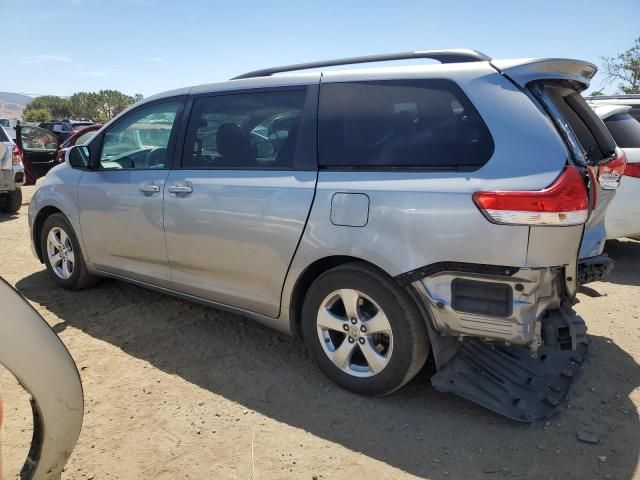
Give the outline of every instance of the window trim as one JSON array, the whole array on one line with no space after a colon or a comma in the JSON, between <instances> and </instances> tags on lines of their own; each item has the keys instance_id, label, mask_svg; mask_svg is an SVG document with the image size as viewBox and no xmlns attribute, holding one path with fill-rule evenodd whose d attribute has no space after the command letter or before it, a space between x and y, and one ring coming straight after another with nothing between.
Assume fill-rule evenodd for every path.
<instances>
[{"instance_id":1,"label":"window trim","mask_svg":"<svg viewBox=\"0 0 640 480\"><path fill-rule=\"evenodd\" d=\"M176 147L176 152L179 156L173 168L177 170L198 171L269 171L273 172L282 171L317 171L318 167L317 150L317 116L319 96L319 80L318 83L285 86L248 88L207 92L190 95L183 117L180 132L179 141ZM269 167L198 167L184 166L184 149L187 136L188 126L194 113L194 105L196 101L205 98L225 96L275 92L294 92L297 91L306 91L302 112L296 148L297 154L294 159L294 164L290 167L281 167L277 168Z\"/></svg>"},{"instance_id":2,"label":"window trim","mask_svg":"<svg viewBox=\"0 0 640 480\"><path fill-rule=\"evenodd\" d=\"M491 160L495 153L495 142L491 130L478 109L462 86L452 78L446 77L421 77L419 78L411 77L406 78L335 81L321 82L318 103L318 119L317 128L318 132L317 149L317 160L319 170L328 171L350 171L373 172L411 172L415 173L426 172L432 173L471 172L475 172L485 167ZM320 120L320 104L323 87L328 85L362 83L383 85L401 81L410 82L435 81L446 82L453 84L459 91L464 96L464 100L474 108L487 131L491 145L490 154L484 163L480 165L475 165L463 164L447 166L447 165L416 166L406 165L392 166L394 165L325 165L321 164L320 156L321 143Z\"/></svg>"},{"instance_id":3,"label":"window trim","mask_svg":"<svg viewBox=\"0 0 640 480\"><path fill-rule=\"evenodd\" d=\"M128 111L105 129L101 131L86 145L89 148L92 158L95 152L97 160L96 168L87 169L87 171L98 172L120 172L143 171L166 171L174 168L176 147L181 124L184 115L186 95L178 95L180 96L167 97L150 102L147 102ZM167 147L167 161L164 168L122 169L104 169L100 168L101 157L106 133L117 127L132 116L144 110L166 103L177 103L179 104Z\"/></svg>"}]
</instances>

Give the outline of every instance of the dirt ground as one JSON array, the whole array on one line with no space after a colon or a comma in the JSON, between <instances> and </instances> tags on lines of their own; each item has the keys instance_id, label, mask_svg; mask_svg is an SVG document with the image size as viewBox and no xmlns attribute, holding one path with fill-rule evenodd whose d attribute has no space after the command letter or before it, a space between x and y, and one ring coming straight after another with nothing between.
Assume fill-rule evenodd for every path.
<instances>
[{"instance_id":1,"label":"dirt ground","mask_svg":"<svg viewBox=\"0 0 640 480\"><path fill-rule=\"evenodd\" d=\"M30 251L26 205L33 189L25 188L25 204L17 216L0 215L0 273L26 297L59 334L80 368L85 394L84 428L63 479L400 479L493 479L507 477L543 479L639 479L640 333L640 241L613 241L606 248L618 264L609 281L593 285L608 295L597 299L580 295L577 309L589 325L592 341L590 357L576 381L568 402L547 422L526 425L514 423L455 396L438 393L429 384L426 370L397 394L381 399L360 398L337 388L316 369L300 343L243 318L151 292L118 281L106 280L85 291L68 292L56 287ZM6 478L12 478L24 460L32 431L27 397L8 372L0 370L0 388L8 417L1 436ZM598 435L598 445L581 443L576 436L579 430Z\"/></svg>"}]
</instances>

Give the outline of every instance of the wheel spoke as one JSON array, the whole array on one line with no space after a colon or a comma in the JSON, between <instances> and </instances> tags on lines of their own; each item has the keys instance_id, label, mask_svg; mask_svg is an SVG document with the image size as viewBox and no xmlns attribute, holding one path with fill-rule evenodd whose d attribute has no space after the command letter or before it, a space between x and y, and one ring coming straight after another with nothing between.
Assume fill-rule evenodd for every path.
<instances>
[{"instance_id":1,"label":"wheel spoke","mask_svg":"<svg viewBox=\"0 0 640 480\"><path fill-rule=\"evenodd\" d=\"M60 250L64 248L62 243L56 234L57 230L51 230L48 237L49 242L57 249Z\"/></svg>"},{"instance_id":2,"label":"wheel spoke","mask_svg":"<svg viewBox=\"0 0 640 480\"><path fill-rule=\"evenodd\" d=\"M344 325L348 325L346 319L342 319L334 314L326 308L321 308L318 314L317 322L318 326L330 330L339 331L344 333Z\"/></svg>"},{"instance_id":3,"label":"wheel spoke","mask_svg":"<svg viewBox=\"0 0 640 480\"><path fill-rule=\"evenodd\" d=\"M388 319L382 310L379 310L373 317L365 322L364 323L366 326L368 334L381 333L386 333L391 332L391 327Z\"/></svg>"},{"instance_id":4,"label":"wheel spoke","mask_svg":"<svg viewBox=\"0 0 640 480\"><path fill-rule=\"evenodd\" d=\"M68 259L64 259L62 262L62 267L63 273L65 278L69 278L72 274L72 270L73 268L72 264Z\"/></svg>"},{"instance_id":5,"label":"wheel spoke","mask_svg":"<svg viewBox=\"0 0 640 480\"><path fill-rule=\"evenodd\" d=\"M68 236L62 229L58 229L60 240L61 245L65 247L69 244L70 244Z\"/></svg>"},{"instance_id":6,"label":"wheel spoke","mask_svg":"<svg viewBox=\"0 0 640 480\"><path fill-rule=\"evenodd\" d=\"M356 344L354 343L350 343L346 337L337 349L333 353L332 351L331 359L335 365L344 370L348 367Z\"/></svg>"},{"instance_id":7,"label":"wheel spoke","mask_svg":"<svg viewBox=\"0 0 640 480\"><path fill-rule=\"evenodd\" d=\"M52 266L56 267L57 266L62 262L63 258L59 251L58 252L54 254L49 256L50 260Z\"/></svg>"},{"instance_id":8,"label":"wheel spoke","mask_svg":"<svg viewBox=\"0 0 640 480\"><path fill-rule=\"evenodd\" d=\"M387 358L379 354L374 348L371 342L367 340L364 344L360 344L360 348L368 364L371 371L374 375L381 371L385 367L387 363Z\"/></svg>"},{"instance_id":9,"label":"wheel spoke","mask_svg":"<svg viewBox=\"0 0 640 480\"><path fill-rule=\"evenodd\" d=\"M68 250L66 254L67 259L73 264L75 264L75 258L73 250Z\"/></svg>"},{"instance_id":10,"label":"wheel spoke","mask_svg":"<svg viewBox=\"0 0 640 480\"><path fill-rule=\"evenodd\" d=\"M339 294L343 303L348 320L349 319L359 319L359 301L360 297L357 291L350 289L344 289L339 291Z\"/></svg>"}]
</instances>

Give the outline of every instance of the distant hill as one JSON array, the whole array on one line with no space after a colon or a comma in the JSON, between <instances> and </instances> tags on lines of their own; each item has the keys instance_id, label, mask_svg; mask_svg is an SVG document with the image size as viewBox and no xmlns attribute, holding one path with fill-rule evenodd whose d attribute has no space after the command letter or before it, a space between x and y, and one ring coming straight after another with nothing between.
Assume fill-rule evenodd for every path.
<instances>
[{"instance_id":1,"label":"distant hill","mask_svg":"<svg viewBox=\"0 0 640 480\"><path fill-rule=\"evenodd\" d=\"M33 99L32 97L25 95L7 92L0 92L0 118L21 119L22 117L22 113L24 109Z\"/></svg>"},{"instance_id":2,"label":"distant hill","mask_svg":"<svg viewBox=\"0 0 640 480\"><path fill-rule=\"evenodd\" d=\"M0 92L0 102L17 104L24 106L28 105L34 98L26 95L7 92Z\"/></svg>"}]
</instances>

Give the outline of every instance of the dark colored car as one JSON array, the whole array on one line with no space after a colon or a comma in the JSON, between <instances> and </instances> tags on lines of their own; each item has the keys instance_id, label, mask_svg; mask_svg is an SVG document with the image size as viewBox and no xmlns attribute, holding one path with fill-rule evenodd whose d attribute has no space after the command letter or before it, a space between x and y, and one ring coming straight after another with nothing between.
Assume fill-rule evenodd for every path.
<instances>
[{"instance_id":1,"label":"dark colored car","mask_svg":"<svg viewBox=\"0 0 640 480\"><path fill-rule=\"evenodd\" d=\"M74 120L68 120L57 120L48 122L44 122L39 125L40 128L43 128L57 135L60 143L64 142L71 136L86 127L93 125L93 122L89 120L82 120L78 121Z\"/></svg>"},{"instance_id":2,"label":"dark colored car","mask_svg":"<svg viewBox=\"0 0 640 480\"><path fill-rule=\"evenodd\" d=\"M102 126L102 124L92 124L75 132L64 141L58 148L55 154L55 160L59 163L64 162L66 153L69 148L77 144L80 145L89 141Z\"/></svg>"}]
</instances>

